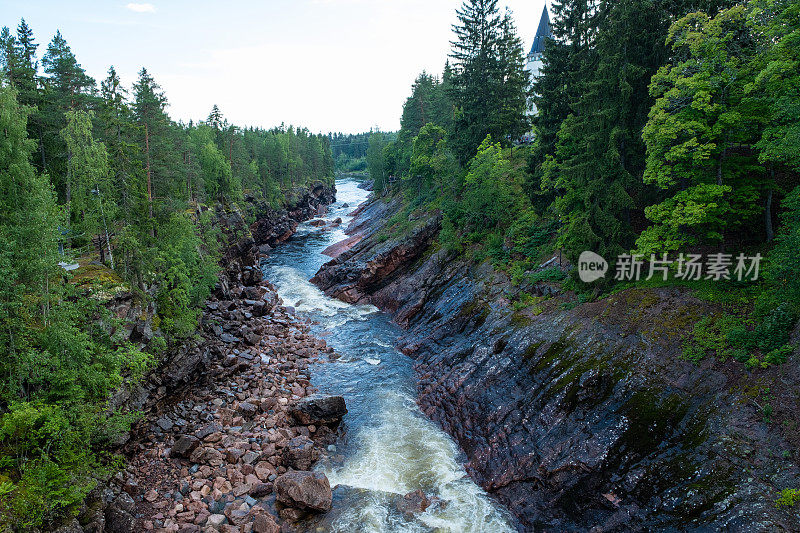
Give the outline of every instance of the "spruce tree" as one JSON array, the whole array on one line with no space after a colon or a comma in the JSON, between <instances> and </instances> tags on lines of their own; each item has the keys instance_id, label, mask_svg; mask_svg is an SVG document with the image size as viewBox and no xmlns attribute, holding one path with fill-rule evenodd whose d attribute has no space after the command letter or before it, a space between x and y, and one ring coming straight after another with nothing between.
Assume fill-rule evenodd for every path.
<instances>
[{"instance_id":1,"label":"spruce tree","mask_svg":"<svg viewBox=\"0 0 800 533\"><path fill-rule=\"evenodd\" d=\"M497 0L468 0L457 10L458 24L452 26L457 40L451 42L452 50L450 57L454 60L452 82L452 98L456 109L454 123L453 146L461 162L466 163L487 135L505 145L511 144L521 132L526 130L526 98L525 91L530 79L524 68L524 57L521 45L509 15L502 16L497 9Z\"/></svg>"},{"instance_id":2,"label":"spruce tree","mask_svg":"<svg viewBox=\"0 0 800 533\"><path fill-rule=\"evenodd\" d=\"M529 169L526 190L532 202L542 214L555 198L552 188L541 186L546 158L555 156L557 136L563 122L573 111L582 91L582 76L589 72L585 65L591 55L592 37L592 15L597 0L558 0L553 2L551 29L553 37L546 42L542 59L543 65L540 73L533 84L533 102L538 112L531 118L536 140L529 159Z\"/></svg>"},{"instance_id":3,"label":"spruce tree","mask_svg":"<svg viewBox=\"0 0 800 533\"><path fill-rule=\"evenodd\" d=\"M56 180L56 187L62 199L69 202L66 178L68 171L68 152L63 137L59 134L66 126L66 114L69 110L78 109L88 110L91 105L91 98L95 88L95 82L80 65L63 36L58 31L49 44L42 60L44 70L48 77L44 80L45 86L39 114L42 130L42 145L47 172Z\"/></svg>"},{"instance_id":4,"label":"spruce tree","mask_svg":"<svg viewBox=\"0 0 800 533\"><path fill-rule=\"evenodd\" d=\"M558 195L553 204L553 210L563 224L560 234L560 244L566 249L568 257L574 262L582 251L591 250L611 260L633 246L635 234L633 226L634 210L640 205L645 149L640 136L653 100L648 93L649 80L668 55L664 42L670 19L663 3L652 0L620 0L601 4L593 18L597 33L593 47L582 52L583 64L575 81L580 89L580 95L572 106L572 113L563 121L557 137L555 152L543 166L545 188Z\"/></svg>"}]
</instances>

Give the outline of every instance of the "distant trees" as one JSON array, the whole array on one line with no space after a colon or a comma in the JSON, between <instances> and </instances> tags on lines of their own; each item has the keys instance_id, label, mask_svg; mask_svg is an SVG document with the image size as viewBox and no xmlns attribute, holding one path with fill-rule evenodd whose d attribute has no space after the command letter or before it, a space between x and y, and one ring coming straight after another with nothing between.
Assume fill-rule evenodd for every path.
<instances>
[{"instance_id":1,"label":"distant trees","mask_svg":"<svg viewBox=\"0 0 800 533\"><path fill-rule=\"evenodd\" d=\"M386 174L386 165L384 157L384 152L387 142L384 134L380 132L373 132L369 137L367 153L366 155L367 167L370 177L373 181L373 188L378 193L382 193L387 186L388 178Z\"/></svg>"}]
</instances>

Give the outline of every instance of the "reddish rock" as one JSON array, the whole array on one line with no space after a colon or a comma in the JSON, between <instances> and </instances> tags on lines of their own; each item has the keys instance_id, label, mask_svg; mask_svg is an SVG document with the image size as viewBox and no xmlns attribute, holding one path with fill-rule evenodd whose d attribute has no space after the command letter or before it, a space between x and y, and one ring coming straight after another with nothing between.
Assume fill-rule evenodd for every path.
<instances>
[{"instance_id":1,"label":"reddish rock","mask_svg":"<svg viewBox=\"0 0 800 533\"><path fill-rule=\"evenodd\" d=\"M296 509L324 512L331 509L332 501L332 491L327 477L323 474L317 472L299 471L292 471L278 477L275 482L274 488L279 502Z\"/></svg>"},{"instance_id":2,"label":"reddish rock","mask_svg":"<svg viewBox=\"0 0 800 533\"><path fill-rule=\"evenodd\" d=\"M184 435L179 438L170 451L170 456L173 457L185 458L191 455L193 451L197 448L200 442L200 439L191 435Z\"/></svg>"},{"instance_id":3,"label":"reddish rock","mask_svg":"<svg viewBox=\"0 0 800 533\"><path fill-rule=\"evenodd\" d=\"M315 446L312 440L305 436L298 436L289 440L283 450L282 456L284 465L299 470L309 470L319 457L319 451Z\"/></svg>"},{"instance_id":4,"label":"reddish rock","mask_svg":"<svg viewBox=\"0 0 800 533\"><path fill-rule=\"evenodd\" d=\"M253 533L279 533L280 528L271 515L262 513L262 514L257 514L253 523Z\"/></svg>"}]
</instances>

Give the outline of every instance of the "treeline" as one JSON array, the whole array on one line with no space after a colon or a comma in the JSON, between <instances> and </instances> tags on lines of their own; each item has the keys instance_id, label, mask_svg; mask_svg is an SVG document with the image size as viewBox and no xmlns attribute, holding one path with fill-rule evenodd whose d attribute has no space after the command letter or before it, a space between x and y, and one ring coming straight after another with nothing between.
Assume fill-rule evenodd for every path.
<instances>
[{"instance_id":1,"label":"treeline","mask_svg":"<svg viewBox=\"0 0 800 533\"><path fill-rule=\"evenodd\" d=\"M108 399L113 390L144 375L164 349L191 336L196 328L200 306L216 282L219 254L218 229L211 224L215 210L245 210L259 201L279 207L289 189L334 176L329 139L294 127L273 129L239 128L227 123L215 105L206 122L178 124L167 115L167 99L157 83L144 68L131 88L124 87L112 66L99 85L84 71L61 34L57 32L39 60L34 34L23 19L14 35L6 26L0 33L0 279L0 458L0 527L24 530L46 526L78 506L99 477L118 468L118 460L106 454L107 445L128 429L132 417L109 408ZM133 290L142 308L156 308L156 335L144 351L119 336L124 329L101 302L122 285ZM61 267L78 262L75 278Z\"/></svg>"},{"instance_id":2,"label":"treeline","mask_svg":"<svg viewBox=\"0 0 800 533\"><path fill-rule=\"evenodd\" d=\"M373 134L366 159L379 191L401 192L408 200L406 210L442 210L441 244L458 252L467 249L479 260L487 257L510 272L515 281L563 278L559 270L536 272L543 259L559 249L574 266L581 251L595 251L610 261L610 275L590 286L569 278L565 283L588 299L613 289L616 258L623 254L662 259L663 255L727 253L767 254L757 293L746 292L745 329L728 338L723 327L710 335L738 353L737 357L751 365L785 361L789 332L800 311L800 262L794 248L800 240L800 67L800 3L790 0L711 1L671 0L563 0L552 2L552 38L546 43L541 74L530 84L523 66L524 55L509 15L498 11L495 0L467 0L459 11L451 57L440 79L422 73L403 109L402 127L395 142L389 142ZM515 140L532 128L533 146L516 146ZM526 111L533 102L538 112L528 121Z\"/></svg>"},{"instance_id":3,"label":"treeline","mask_svg":"<svg viewBox=\"0 0 800 533\"><path fill-rule=\"evenodd\" d=\"M369 143L369 139L373 132L365 132L367 133L351 134L333 133L327 134L331 144L331 149L335 164L335 170L338 172L349 173L355 173L367 171L367 154ZM384 134L389 135L392 139L395 134Z\"/></svg>"}]
</instances>

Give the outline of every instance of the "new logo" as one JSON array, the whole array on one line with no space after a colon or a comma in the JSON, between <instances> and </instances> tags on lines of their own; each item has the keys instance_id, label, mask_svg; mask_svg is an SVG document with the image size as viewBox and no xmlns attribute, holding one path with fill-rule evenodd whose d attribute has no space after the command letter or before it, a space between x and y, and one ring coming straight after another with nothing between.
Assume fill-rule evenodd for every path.
<instances>
[{"instance_id":1,"label":"new logo","mask_svg":"<svg viewBox=\"0 0 800 533\"><path fill-rule=\"evenodd\" d=\"M583 282L590 283L604 277L608 269L608 263L602 256L590 251L583 251L579 257L578 264L578 271L579 277Z\"/></svg>"}]
</instances>

